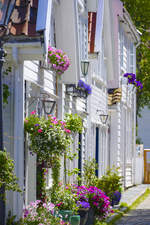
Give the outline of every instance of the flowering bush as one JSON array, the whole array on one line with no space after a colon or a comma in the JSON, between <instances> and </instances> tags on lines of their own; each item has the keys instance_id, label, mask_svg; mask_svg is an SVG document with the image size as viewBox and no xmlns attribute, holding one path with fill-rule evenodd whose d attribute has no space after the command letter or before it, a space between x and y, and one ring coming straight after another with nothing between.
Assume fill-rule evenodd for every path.
<instances>
[{"instance_id":1,"label":"flowering bush","mask_svg":"<svg viewBox=\"0 0 150 225\"><path fill-rule=\"evenodd\" d=\"M54 209L55 205L49 202L50 203L44 203L39 200L32 202L24 209L23 214L23 223L20 224L25 225L69 225L69 223L63 221L59 218L54 216Z\"/></svg>"},{"instance_id":2,"label":"flowering bush","mask_svg":"<svg viewBox=\"0 0 150 225\"><path fill-rule=\"evenodd\" d=\"M70 61L68 57L64 52L63 54L63 51L59 49L55 49L54 47L49 46L48 49L48 63L51 63L52 64L52 68L60 75L65 72L68 68L70 64Z\"/></svg>"},{"instance_id":3,"label":"flowering bush","mask_svg":"<svg viewBox=\"0 0 150 225\"><path fill-rule=\"evenodd\" d=\"M141 82L136 80L136 75L132 73L126 73L125 72L124 77L128 78L128 83L131 84L135 85L137 88L142 89L143 87L142 83Z\"/></svg>"},{"instance_id":4,"label":"flowering bush","mask_svg":"<svg viewBox=\"0 0 150 225\"><path fill-rule=\"evenodd\" d=\"M56 117L51 117L53 116L49 115L48 119L42 118L40 118L37 116L35 111L33 111L29 117L25 119L24 123L25 133L26 131L29 135L31 143L30 148L32 153L37 153L39 161L43 161L48 162L52 159L52 156L59 155L60 155L67 149L71 142L71 138L69 134L72 132L64 126L66 126L65 122L56 119Z\"/></svg>"},{"instance_id":5,"label":"flowering bush","mask_svg":"<svg viewBox=\"0 0 150 225\"><path fill-rule=\"evenodd\" d=\"M91 94L92 92L92 87L91 89L90 85L86 84L84 81L80 80L79 80L78 84L78 88L80 88L84 90L87 94Z\"/></svg>"}]
</instances>

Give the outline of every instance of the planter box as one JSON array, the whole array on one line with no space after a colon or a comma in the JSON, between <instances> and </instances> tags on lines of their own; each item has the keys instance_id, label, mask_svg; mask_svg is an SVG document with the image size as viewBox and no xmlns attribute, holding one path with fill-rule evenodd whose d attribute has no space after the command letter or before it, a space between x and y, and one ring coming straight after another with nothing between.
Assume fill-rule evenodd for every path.
<instances>
[{"instance_id":1,"label":"planter box","mask_svg":"<svg viewBox=\"0 0 150 225\"><path fill-rule=\"evenodd\" d=\"M78 209L78 213L80 216L80 225L85 225L86 223L87 222L89 209L80 209L79 211Z\"/></svg>"}]
</instances>

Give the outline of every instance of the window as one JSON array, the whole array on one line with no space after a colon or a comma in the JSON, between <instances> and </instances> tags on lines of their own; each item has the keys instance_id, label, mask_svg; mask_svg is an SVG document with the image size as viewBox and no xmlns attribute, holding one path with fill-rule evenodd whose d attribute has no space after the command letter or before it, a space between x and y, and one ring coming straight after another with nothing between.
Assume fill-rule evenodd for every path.
<instances>
[{"instance_id":1,"label":"window","mask_svg":"<svg viewBox=\"0 0 150 225\"><path fill-rule=\"evenodd\" d=\"M84 15L79 12L81 11L78 11L78 16L79 14L78 21L78 25L79 37L80 53L80 59L83 60L87 59L88 57L88 14L89 13L85 12ZM84 2L85 6L86 6L85 0ZM85 8L86 10L86 7Z\"/></svg>"}]
</instances>

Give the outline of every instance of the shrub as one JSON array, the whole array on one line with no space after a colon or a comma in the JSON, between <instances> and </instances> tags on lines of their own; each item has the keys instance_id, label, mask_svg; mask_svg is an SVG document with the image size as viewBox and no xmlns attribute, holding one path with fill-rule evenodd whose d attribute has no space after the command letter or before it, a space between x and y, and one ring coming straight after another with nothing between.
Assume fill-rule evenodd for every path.
<instances>
[{"instance_id":1,"label":"shrub","mask_svg":"<svg viewBox=\"0 0 150 225\"><path fill-rule=\"evenodd\" d=\"M10 157L9 153L8 153L5 151L0 151L0 189L3 185L5 186L5 190L9 190L21 192L21 188L20 190L18 183L17 182L18 180L14 173L14 163L12 159Z\"/></svg>"},{"instance_id":2,"label":"shrub","mask_svg":"<svg viewBox=\"0 0 150 225\"><path fill-rule=\"evenodd\" d=\"M113 167L112 169L108 169L106 172L106 174L101 177L101 178L97 180L97 184L96 186L105 192L105 193L111 200L112 202L113 194L117 191L121 192L122 186L121 179L122 181L122 176L120 176L118 170L120 168L117 168Z\"/></svg>"},{"instance_id":3,"label":"shrub","mask_svg":"<svg viewBox=\"0 0 150 225\"><path fill-rule=\"evenodd\" d=\"M91 186L95 186L97 182L97 177L95 173L98 166L96 163L95 159L91 159L93 160L85 160L84 162L83 169L83 173L82 178L83 176L83 182L87 187Z\"/></svg>"}]
</instances>

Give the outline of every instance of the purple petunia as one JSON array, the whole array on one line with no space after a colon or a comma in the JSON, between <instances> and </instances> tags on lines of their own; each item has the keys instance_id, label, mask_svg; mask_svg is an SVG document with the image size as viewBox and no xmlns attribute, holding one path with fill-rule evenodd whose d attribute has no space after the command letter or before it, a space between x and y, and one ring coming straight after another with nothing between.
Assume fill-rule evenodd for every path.
<instances>
[{"instance_id":1,"label":"purple petunia","mask_svg":"<svg viewBox=\"0 0 150 225\"><path fill-rule=\"evenodd\" d=\"M77 206L80 208L90 208L90 204L88 202L84 201L77 201Z\"/></svg>"},{"instance_id":2,"label":"purple petunia","mask_svg":"<svg viewBox=\"0 0 150 225\"><path fill-rule=\"evenodd\" d=\"M127 78L128 78L128 83L131 84L135 85L137 88L142 89L143 87L142 83L141 82L136 80L136 75L133 73L125 73L123 76Z\"/></svg>"},{"instance_id":3,"label":"purple petunia","mask_svg":"<svg viewBox=\"0 0 150 225\"><path fill-rule=\"evenodd\" d=\"M91 94L92 93L92 89L90 85L86 84L84 81L80 80L78 82L78 87L84 89L87 94Z\"/></svg>"}]
</instances>

